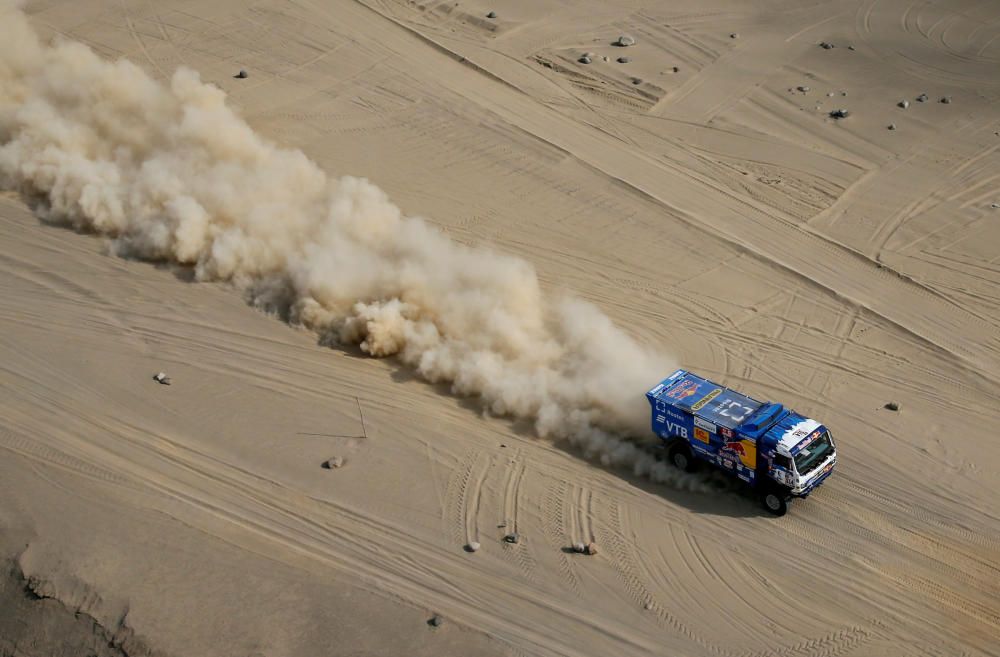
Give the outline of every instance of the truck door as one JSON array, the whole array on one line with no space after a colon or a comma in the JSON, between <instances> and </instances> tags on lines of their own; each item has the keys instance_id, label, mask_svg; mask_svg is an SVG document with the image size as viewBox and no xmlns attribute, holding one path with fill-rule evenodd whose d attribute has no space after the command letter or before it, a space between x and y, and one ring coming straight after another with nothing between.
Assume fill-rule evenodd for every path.
<instances>
[{"instance_id":1,"label":"truck door","mask_svg":"<svg viewBox=\"0 0 1000 657\"><path fill-rule=\"evenodd\" d=\"M789 457L778 454L774 454L770 461L767 474L769 478L782 484L791 485L795 478L792 461Z\"/></svg>"}]
</instances>

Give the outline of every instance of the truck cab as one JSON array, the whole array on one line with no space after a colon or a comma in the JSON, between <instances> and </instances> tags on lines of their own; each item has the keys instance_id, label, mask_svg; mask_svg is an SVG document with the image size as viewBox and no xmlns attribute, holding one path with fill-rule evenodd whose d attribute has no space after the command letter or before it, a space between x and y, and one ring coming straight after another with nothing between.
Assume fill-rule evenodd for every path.
<instances>
[{"instance_id":1,"label":"truck cab","mask_svg":"<svg viewBox=\"0 0 1000 657\"><path fill-rule=\"evenodd\" d=\"M646 393L652 409L652 431L665 442L668 456L675 466L690 472L701 462L707 462L757 489L764 507L772 514L783 516L791 499L806 497L832 473L837 458L836 449L831 432L822 424L775 403L759 401L681 369Z\"/></svg>"}]
</instances>

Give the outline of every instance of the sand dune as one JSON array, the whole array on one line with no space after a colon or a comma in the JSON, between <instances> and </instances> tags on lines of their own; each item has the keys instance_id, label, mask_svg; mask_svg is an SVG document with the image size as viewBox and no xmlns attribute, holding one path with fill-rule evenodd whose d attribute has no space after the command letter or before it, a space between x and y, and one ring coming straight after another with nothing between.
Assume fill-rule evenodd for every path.
<instances>
[{"instance_id":1,"label":"sand dune","mask_svg":"<svg viewBox=\"0 0 1000 657\"><path fill-rule=\"evenodd\" d=\"M1000 643L997 481L1000 447L988 429L1000 418L1000 297L997 293L1000 15L986 2L735 3L396 2L112 3L26 2L23 22L8 8L0 51L0 279L0 546L36 591L129 640L130 654L203 655L889 655L996 654ZM838 474L781 520L763 516L750 499L647 459L627 441L645 433L644 390L676 362L761 398L781 400L833 427L842 455ZM0 651L32 656L27 633ZM593 540L597 556L573 555L566 547ZM611 45L623 33L636 39L627 49ZM150 378L168 371L169 388Z\"/></svg>"}]
</instances>

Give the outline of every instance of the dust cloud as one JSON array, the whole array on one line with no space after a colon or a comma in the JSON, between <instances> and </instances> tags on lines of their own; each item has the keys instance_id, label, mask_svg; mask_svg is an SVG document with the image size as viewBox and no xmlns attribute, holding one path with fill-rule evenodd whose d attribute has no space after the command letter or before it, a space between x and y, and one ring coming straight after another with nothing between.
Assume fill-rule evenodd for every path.
<instances>
[{"instance_id":1,"label":"dust cloud","mask_svg":"<svg viewBox=\"0 0 1000 657\"><path fill-rule=\"evenodd\" d=\"M82 44L66 41L43 44L19 9L9 2L0 4L0 188L21 192L42 220L106 236L118 255L190 265L199 281L229 281L255 305L314 331L328 344L354 343L373 357L395 356L430 382L449 382L457 395L479 397L492 413L531 420L540 436L573 442L590 457L681 488L700 489L703 482L657 461L621 437L649 435L646 390L674 368L672 363L640 346L595 307L580 300L545 296L532 266L522 259L453 242L423 219L404 216L379 188L364 179L330 177L300 151L281 148L261 137L227 106L224 93L187 68L177 70L167 84L154 80L130 61L105 61Z\"/></svg>"}]
</instances>

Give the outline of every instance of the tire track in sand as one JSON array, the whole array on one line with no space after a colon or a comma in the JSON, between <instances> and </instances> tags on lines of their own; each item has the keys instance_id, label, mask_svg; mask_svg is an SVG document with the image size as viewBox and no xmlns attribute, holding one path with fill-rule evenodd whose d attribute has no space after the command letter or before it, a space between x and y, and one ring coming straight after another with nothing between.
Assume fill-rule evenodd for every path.
<instances>
[{"instance_id":1,"label":"tire track in sand","mask_svg":"<svg viewBox=\"0 0 1000 657\"><path fill-rule=\"evenodd\" d=\"M548 485L544 504L543 521L543 530L551 545L558 549L558 563L560 578L566 582L574 593L580 594L580 579L575 570L570 559L564 550L576 540L568 524L571 515L566 515L564 502L569 494L570 487L565 480L552 480Z\"/></svg>"},{"instance_id":2,"label":"tire track in sand","mask_svg":"<svg viewBox=\"0 0 1000 657\"><path fill-rule=\"evenodd\" d=\"M630 541L625 537L629 530L628 521L619 504L613 501L610 506L608 534L602 542L607 545L610 553L614 557L613 564L628 594L638 605L643 606L650 612L656 615L661 624L666 626L715 655L725 656L731 654L697 634L670 612L664 604L655 598L644 582L649 578L642 572L643 565Z\"/></svg>"},{"instance_id":3,"label":"tire track in sand","mask_svg":"<svg viewBox=\"0 0 1000 657\"><path fill-rule=\"evenodd\" d=\"M588 544L594 542L595 538L592 527L593 507L593 495L591 490L581 487L578 494L576 510L579 517L580 538L581 542Z\"/></svg>"},{"instance_id":4,"label":"tire track in sand","mask_svg":"<svg viewBox=\"0 0 1000 657\"><path fill-rule=\"evenodd\" d=\"M483 458L481 451L469 451L452 472L449 480L445 498L445 513L452 539L465 545L479 541L478 515L481 504L482 488L489 466L488 460Z\"/></svg>"},{"instance_id":5,"label":"tire track in sand","mask_svg":"<svg viewBox=\"0 0 1000 657\"><path fill-rule=\"evenodd\" d=\"M851 653L875 637L871 632L861 627L854 626L833 631L817 639L805 639L794 645L788 647L769 649L761 652L743 653L740 657L839 657Z\"/></svg>"},{"instance_id":6,"label":"tire track in sand","mask_svg":"<svg viewBox=\"0 0 1000 657\"><path fill-rule=\"evenodd\" d=\"M121 475L109 469L100 467L66 452L52 447L44 443L0 426L0 447L33 460L68 471L82 474L100 482L125 486L138 490L132 479Z\"/></svg>"},{"instance_id":7,"label":"tire track in sand","mask_svg":"<svg viewBox=\"0 0 1000 657\"><path fill-rule=\"evenodd\" d=\"M145 490L169 502L152 508L182 522L192 522L189 513L204 514L272 545L265 550L240 541L240 547L277 560L281 554L309 558L322 572L331 567L352 572L393 595L409 599L422 606L439 608L468 624L480 627L504 641L515 635L532 646L532 655L570 655L568 645L537 620L541 610L558 610L557 618L568 624L568 636L596 627L594 640L609 655L612 646L624 646L628 654L654 654L655 645L649 640L631 635L585 609L562 609L557 597L525 595L523 585L500 580L441 553L436 545L422 541L404 528L335 501L314 498L204 452L196 450L158 434L134 435L126 426L124 431L115 434L114 453L96 443L84 458L91 467L106 462L112 471L120 468ZM456 492L465 478L467 492L475 488L476 475L488 469L489 461L472 452L456 471ZM532 611L523 618L507 619L502 612L512 604L528 604ZM453 568L455 577L442 577L442 573ZM36 453L27 456L42 461ZM284 563L302 563L282 558ZM225 537L206 526L215 535Z\"/></svg>"},{"instance_id":8,"label":"tire track in sand","mask_svg":"<svg viewBox=\"0 0 1000 657\"><path fill-rule=\"evenodd\" d=\"M525 475L526 467L523 458L523 449L517 448L507 464L502 507L502 516L500 526L504 528L507 534L516 533L520 536L517 543L503 543L505 557L512 557L522 572L527 576L531 576L536 565L536 561L531 554L524 537L520 535L520 526L519 514L521 503L521 485Z\"/></svg>"},{"instance_id":9,"label":"tire track in sand","mask_svg":"<svg viewBox=\"0 0 1000 657\"><path fill-rule=\"evenodd\" d=\"M142 37L139 33L131 16L130 17L125 1L120 1L121 12L127 27L129 33L135 43L139 46L141 54L156 71L159 75L161 80L170 80L171 76L166 72L154 58L151 53Z\"/></svg>"}]
</instances>

